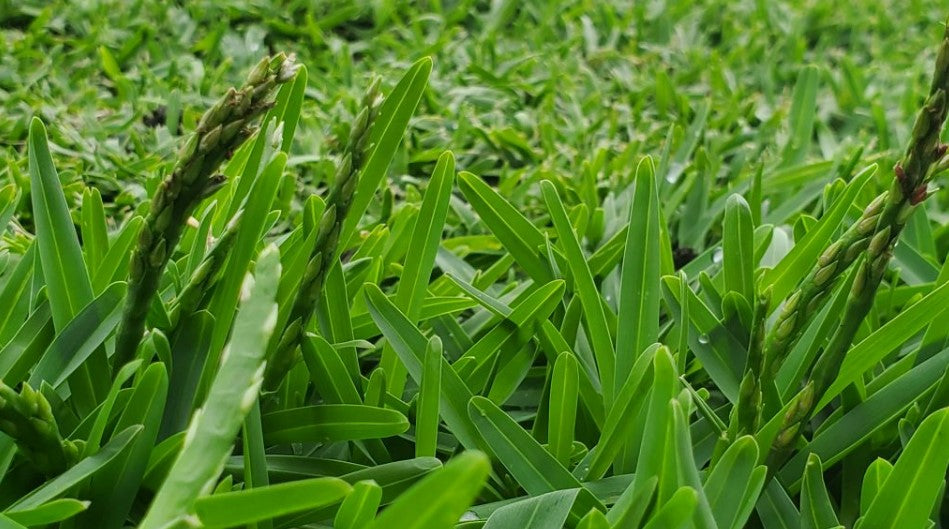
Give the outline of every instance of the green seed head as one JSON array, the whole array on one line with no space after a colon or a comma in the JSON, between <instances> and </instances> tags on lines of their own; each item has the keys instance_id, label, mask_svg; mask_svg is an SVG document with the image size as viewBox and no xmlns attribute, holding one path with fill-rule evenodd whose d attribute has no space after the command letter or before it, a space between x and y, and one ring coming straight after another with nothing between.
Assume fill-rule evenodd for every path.
<instances>
[{"instance_id":1,"label":"green seed head","mask_svg":"<svg viewBox=\"0 0 949 529\"><path fill-rule=\"evenodd\" d=\"M793 313L796 309L799 302L802 293L798 290L789 298L787 300L782 310L782 319Z\"/></svg>"},{"instance_id":2,"label":"green seed head","mask_svg":"<svg viewBox=\"0 0 949 529\"><path fill-rule=\"evenodd\" d=\"M843 240L839 240L835 242L824 251L819 258L818 261L819 266L824 267L826 266L836 259L843 245Z\"/></svg>"},{"instance_id":3,"label":"green seed head","mask_svg":"<svg viewBox=\"0 0 949 529\"><path fill-rule=\"evenodd\" d=\"M797 318L797 313L796 311L786 316L782 314L782 318L778 325L775 334L778 339L783 341L789 337L795 329L795 325Z\"/></svg>"},{"instance_id":4,"label":"green seed head","mask_svg":"<svg viewBox=\"0 0 949 529\"><path fill-rule=\"evenodd\" d=\"M165 263L167 252L167 244L165 239L161 239L153 248L149 256L149 266L159 266Z\"/></svg>"},{"instance_id":5,"label":"green seed head","mask_svg":"<svg viewBox=\"0 0 949 529\"><path fill-rule=\"evenodd\" d=\"M188 140L182 145L177 154L177 158L180 160L189 159L195 152L198 146L199 140L199 135L193 132L188 138Z\"/></svg>"},{"instance_id":6,"label":"green seed head","mask_svg":"<svg viewBox=\"0 0 949 529\"><path fill-rule=\"evenodd\" d=\"M327 207L322 216L318 230L318 239L325 239L333 228L336 222L336 214L337 208L336 204L332 204Z\"/></svg>"},{"instance_id":7,"label":"green seed head","mask_svg":"<svg viewBox=\"0 0 949 529\"><path fill-rule=\"evenodd\" d=\"M814 275L813 282L818 287L822 286L835 276L834 274L836 270L837 266L836 262L831 262L831 263L819 269Z\"/></svg>"},{"instance_id":8,"label":"green seed head","mask_svg":"<svg viewBox=\"0 0 949 529\"><path fill-rule=\"evenodd\" d=\"M881 212L886 199L886 194L881 194L874 198L867 206L863 212L863 218L872 217L877 215Z\"/></svg>"},{"instance_id":9,"label":"green seed head","mask_svg":"<svg viewBox=\"0 0 949 529\"><path fill-rule=\"evenodd\" d=\"M880 255L888 248L890 241L890 237L891 229L889 225L887 227L875 234L871 240L868 249L868 253L872 259Z\"/></svg>"},{"instance_id":10,"label":"green seed head","mask_svg":"<svg viewBox=\"0 0 949 529\"><path fill-rule=\"evenodd\" d=\"M867 275L868 272L866 262L862 262L856 274L851 289L851 297L857 297L861 295L866 285Z\"/></svg>"},{"instance_id":11,"label":"green seed head","mask_svg":"<svg viewBox=\"0 0 949 529\"><path fill-rule=\"evenodd\" d=\"M246 83L252 85L260 84L270 74L271 66L271 59L268 57L263 57L257 64L248 76Z\"/></svg>"},{"instance_id":12,"label":"green seed head","mask_svg":"<svg viewBox=\"0 0 949 529\"><path fill-rule=\"evenodd\" d=\"M168 229L172 219L172 213L173 215L172 207L165 207L162 209L156 209L157 214L152 222L152 225L157 233L163 232Z\"/></svg>"},{"instance_id":13,"label":"green seed head","mask_svg":"<svg viewBox=\"0 0 949 529\"><path fill-rule=\"evenodd\" d=\"M878 222L879 214L875 214L875 215L862 218L857 225L857 231L862 235L868 235L873 232Z\"/></svg>"},{"instance_id":14,"label":"green seed head","mask_svg":"<svg viewBox=\"0 0 949 529\"><path fill-rule=\"evenodd\" d=\"M221 125L217 125L202 137L199 144L199 151L204 154L209 153L216 149L220 141L223 129Z\"/></svg>"}]
</instances>

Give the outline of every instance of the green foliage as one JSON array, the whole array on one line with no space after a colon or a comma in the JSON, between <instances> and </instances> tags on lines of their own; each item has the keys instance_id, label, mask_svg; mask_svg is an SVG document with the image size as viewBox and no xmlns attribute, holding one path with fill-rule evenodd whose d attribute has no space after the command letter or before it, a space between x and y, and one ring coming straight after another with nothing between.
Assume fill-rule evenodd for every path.
<instances>
[{"instance_id":1,"label":"green foliage","mask_svg":"<svg viewBox=\"0 0 949 529\"><path fill-rule=\"evenodd\" d=\"M949 34L936 7L885 2L564 2L458 1L123 2L0 2L0 369L0 527L104 528L575 529L944 528L949 444L949 264L949 195L938 189L949 171L944 125L949 106Z\"/></svg>"}]
</instances>

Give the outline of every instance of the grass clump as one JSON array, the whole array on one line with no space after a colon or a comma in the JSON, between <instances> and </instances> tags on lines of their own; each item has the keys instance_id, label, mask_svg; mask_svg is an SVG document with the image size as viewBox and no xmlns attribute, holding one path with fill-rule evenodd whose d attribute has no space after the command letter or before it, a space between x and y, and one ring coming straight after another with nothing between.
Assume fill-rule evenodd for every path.
<instances>
[{"instance_id":1,"label":"grass clump","mask_svg":"<svg viewBox=\"0 0 949 529\"><path fill-rule=\"evenodd\" d=\"M0 526L115 529L172 527L501 529L943 527L949 454L949 275L944 124L949 106L949 33L939 14L871 0L857 7L826 2L476 2L231 2L32 5L0 6L3 33L0 196Z\"/></svg>"}]
</instances>

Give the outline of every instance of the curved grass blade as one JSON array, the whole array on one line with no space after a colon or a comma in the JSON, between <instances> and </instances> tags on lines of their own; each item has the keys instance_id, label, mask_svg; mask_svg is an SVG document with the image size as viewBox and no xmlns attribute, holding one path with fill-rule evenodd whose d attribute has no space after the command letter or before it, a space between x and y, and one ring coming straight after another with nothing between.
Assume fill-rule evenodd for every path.
<instances>
[{"instance_id":1,"label":"curved grass blade","mask_svg":"<svg viewBox=\"0 0 949 529\"><path fill-rule=\"evenodd\" d=\"M37 507L29 510L10 513L4 513L8 518L14 522L28 527L41 526L46 526L67 520L86 510L91 502L87 501L82 501L70 498L64 498L51 501Z\"/></svg>"},{"instance_id":2,"label":"curved grass blade","mask_svg":"<svg viewBox=\"0 0 949 529\"><path fill-rule=\"evenodd\" d=\"M349 404L354 405L363 403L359 393L344 365L339 352L328 342L322 337L308 333L301 342L301 350L303 359L315 387L326 403L331 404Z\"/></svg>"},{"instance_id":3,"label":"curved grass blade","mask_svg":"<svg viewBox=\"0 0 949 529\"><path fill-rule=\"evenodd\" d=\"M860 505L860 509L861 515L865 515L870 506L876 498L893 469L893 465L888 461L881 458L877 458L870 464L865 473L861 488Z\"/></svg>"},{"instance_id":4,"label":"curved grass blade","mask_svg":"<svg viewBox=\"0 0 949 529\"><path fill-rule=\"evenodd\" d=\"M920 425L900 456L879 492L869 507L861 525L861 529L893 529L907 527L925 527L940 492L949 460L949 443L945 442L949 434L949 408L944 408L927 417Z\"/></svg>"},{"instance_id":5,"label":"curved grass blade","mask_svg":"<svg viewBox=\"0 0 949 529\"><path fill-rule=\"evenodd\" d=\"M469 416L496 456L523 488L531 495L538 495L559 490L581 488L581 483L548 452L525 430L495 404L485 397L476 396L472 398L469 404ZM593 508L605 511L605 507L591 495L584 494L581 501L575 504L573 512L579 516Z\"/></svg>"},{"instance_id":6,"label":"curved grass blade","mask_svg":"<svg viewBox=\"0 0 949 529\"><path fill-rule=\"evenodd\" d=\"M550 388L548 438L549 450L551 454L559 463L565 467L569 464L573 446L576 423L579 379L578 366L576 357L567 351L559 355L555 363Z\"/></svg>"},{"instance_id":7,"label":"curved grass blade","mask_svg":"<svg viewBox=\"0 0 949 529\"><path fill-rule=\"evenodd\" d=\"M216 494L198 499L195 504L196 515L202 526L209 529L223 529L268 520L302 511L321 508L341 502L352 489L348 483L338 478L322 477L239 491Z\"/></svg>"},{"instance_id":8,"label":"curved grass blade","mask_svg":"<svg viewBox=\"0 0 949 529\"><path fill-rule=\"evenodd\" d=\"M439 419L439 404L441 389L443 355L442 342L437 336L433 336L428 342L425 353L422 378L419 392L416 416L415 441L415 457L432 457L436 456Z\"/></svg>"},{"instance_id":9,"label":"curved grass blade","mask_svg":"<svg viewBox=\"0 0 949 529\"><path fill-rule=\"evenodd\" d=\"M372 406L337 404L323 404L277 411L262 416L265 443L276 444L303 442L327 442L382 438L389 437L405 432L409 426L408 419L402 414L395 410Z\"/></svg>"},{"instance_id":10,"label":"curved grass blade","mask_svg":"<svg viewBox=\"0 0 949 529\"><path fill-rule=\"evenodd\" d=\"M631 370L635 362L648 346L659 340L660 291L659 204L655 174L651 159L646 157L640 163L637 169L629 215L629 227L622 264L618 320L616 339L616 376L622 379L614 381L614 388L618 393L626 374Z\"/></svg>"},{"instance_id":11,"label":"curved grass blade","mask_svg":"<svg viewBox=\"0 0 949 529\"><path fill-rule=\"evenodd\" d=\"M46 382L56 388L63 384L70 375L90 357L109 336L121 320L122 304L126 291L125 283L114 283L98 297L85 307L63 327L39 360L27 381L32 386L38 387L42 382Z\"/></svg>"},{"instance_id":12,"label":"curved grass blade","mask_svg":"<svg viewBox=\"0 0 949 529\"><path fill-rule=\"evenodd\" d=\"M189 427L184 445L140 525L140 529L158 529L192 514L195 500L200 496L209 493L218 475L222 471L244 417L257 397L263 374L263 357L276 317L275 299L280 273L279 252L271 244L261 255L257 263L254 279L246 278L247 293L235 322L234 332L203 407L196 412Z\"/></svg>"},{"instance_id":13,"label":"curved grass blade","mask_svg":"<svg viewBox=\"0 0 949 529\"><path fill-rule=\"evenodd\" d=\"M751 436L743 436L729 446L706 477L703 487L713 515L720 529L739 529L744 526L754 507L765 483L767 467L757 465L759 454L758 446Z\"/></svg>"},{"instance_id":14,"label":"curved grass blade","mask_svg":"<svg viewBox=\"0 0 949 529\"><path fill-rule=\"evenodd\" d=\"M612 527L640 527L641 522L652 502L658 481L656 478L651 478L640 486L634 487L631 483L608 512L606 518ZM600 512L595 510L591 512Z\"/></svg>"},{"instance_id":15,"label":"curved grass blade","mask_svg":"<svg viewBox=\"0 0 949 529\"><path fill-rule=\"evenodd\" d=\"M375 481L360 481L353 485L352 490L344 500L334 519L334 529L361 529L370 523L374 518L379 507L383 490Z\"/></svg>"},{"instance_id":16,"label":"curved grass blade","mask_svg":"<svg viewBox=\"0 0 949 529\"><path fill-rule=\"evenodd\" d=\"M801 493L801 514L802 520L801 529L830 529L838 527L839 523L828 493L823 477L820 459L817 455L811 454L808 459L805 471Z\"/></svg>"},{"instance_id":17,"label":"curved grass blade","mask_svg":"<svg viewBox=\"0 0 949 529\"><path fill-rule=\"evenodd\" d=\"M512 528L525 529L551 529L563 527L568 518L574 502L582 489L568 489L555 491L499 508L488 519L483 529L508 529Z\"/></svg>"},{"instance_id":18,"label":"curved grass blade","mask_svg":"<svg viewBox=\"0 0 949 529\"><path fill-rule=\"evenodd\" d=\"M362 174L359 178L354 197L350 206L350 212L347 216L340 233L340 250L348 248L356 231L357 224L363 217L376 191L386 176L387 169L403 137L410 120L424 92L433 65L432 58L425 57L413 64L382 104L371 131L369 143L375 145L366 160Z\"/></svg>"},{"instance_id":19,"label":"curved grass blade","mask_svg":"<svg viewBox=\"0 0 949 529\"><path fill-rule=\"evenodd\" d=\"M595 356L605 403L605 409L609 410L614 397L616 356L602 300L578 240L554 185L551 181L546 180L541 183L542 192L561 245L564 251L574 283L574 289L581 302L589 330L589 339Z\"/></svg>"},{"instance_id":20,"label":"curved grass blade","mask_svg":"<svg viewBox=\"0 0 949 529\"><path fill-rule=\"evenodd\" d=\"M418 320L429 283L446 218L455 176L455 161L451 151L446 151L439 158L425 192L423 200L409 243L411 251L407 252L394 301L396 306L412 321ZM407 373L398 356L390 347L384 347L380 363L388 378L389 392L395 395L402 395Z\"/></svg>"},{"instance_id":21,"label":"curved grass blade","mask_svg":"<svg viewBox=\"0 0 949 529\"><path fill-rule=\"evenodd\" d=\"M474 174L463 171L458 174L460 189L471 206L477 212L480 219L491 231L515 260L535 282L546 283L554 279L548 266L537 250L545 244L545 239L540 230L502 196Z\"/></svg>"},{"instance_id":22,"label":"curved grass blade","mask_svg":"<svg viewBox=\"0 0 949 529\"><path fill-rule=\"evenodd\" d=\"M79 483L95 473L125 450L128 445L137 437L142 430L142 426L131 426L115 435L103 448L94 455L82 460L68 470L16 502L6 511L8 515L12 513L31 510L52 500L65 493Z\"/></svg>"},{"instance_id":23,"label":"curved grass blade","mask_svg":"<svg viewBox=\"0 0 949 529\"><path fill-rule=\"evenodd\" d=\"M397 500L384 510L367 529L387 529L395 527L402 529L451 529L477 496L486 481L491 468L488 458L482 453L475 451L468 451L454 458L441 469L431 474L399 496Z\"/></svg>"},{"instance_id":24,"label":"curved grass blade","mask_svg":"<svg viewBox=\"0 0 949 529\"><path fill-rule=\"evenodd\" d=\"M30 124L29 139L29 169L31 185L31 194L38 248L48 292L53 320L57 329L63 329L75 315L94 298L88 271L85 267L75 227L72 221L59 178L50 155L45 125L35 117Z\"/></svg>"},{"instance_id":25,"label":"curved grass blade","mask_svg":"<svg viewBox=\"0 0 949 529\"><path fill-rule=\"evenodd\" d=\"M416 383L422 384L424 358L423 353L428 342L415 325L405 317L375 284L366 284L366 297L370 314L407 369L409 374ZM468 416L467 405L472 395L468 388L448 362L443 359L440 407L441 414L447 426L463 446L469 449L481 448L484 444Z\"/></svg>"},{"instance_id":26,"label":"curved grass blade","mask_svg":"<svg viewBox=\"0 0 949 529\"><path fill-rule=\"evenodd\" d=\"M656 513L643 528L645 529L680 529L688 526L698 502L698 496L696 491L690 487L685 486L677 489L667 502L660 507Z\"/></svg>"}]
</instances>

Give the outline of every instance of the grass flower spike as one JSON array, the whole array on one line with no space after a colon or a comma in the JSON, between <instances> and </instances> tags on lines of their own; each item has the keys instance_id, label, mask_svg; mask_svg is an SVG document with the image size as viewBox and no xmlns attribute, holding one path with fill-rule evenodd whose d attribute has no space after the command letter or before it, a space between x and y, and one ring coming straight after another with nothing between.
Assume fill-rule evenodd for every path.
<instances>
[{"instance_id":1,"label":"grass flower spike","mask_svg":"<svg viewBox=\"0 0 949 529\"><path fill-rule=\"evenodd\" d=\"M337 256L340 232L351 204L369 145L369 139L372 125L377 115L380 99L378 79L373 81L362 102L362 107L355 119L342 157L336 168L333 186L326 200L326 206L317 228L318 233L299 287L294 298L288 323L267 366L264 383L264 389L274 390L295 361L298 354L297 350L321 295L326 274Z\"/></svg>"},{"instance_id":2,"label":"grass flower spike","mask_svg":"<svg viewBox=\"0 0 949 529\"><path fill-rule=\"evenodd\" d=\"M232 89L213 106L205 112L195 130L180 149L174 169L160 185L152 199L150 211L131 259L129 289L115 350L115 363L120 366L132 358L143 334L149 304L154 296L162 273L180 237L184 225L196 206L224 183L224 177L216 173L219 166L246 140L255 132L254 121L273 105L273 94L278 86L293 79L298 68L293 58L281 54L262 59L251 72L242 88Z\"/></svg>"}]
</instances>

